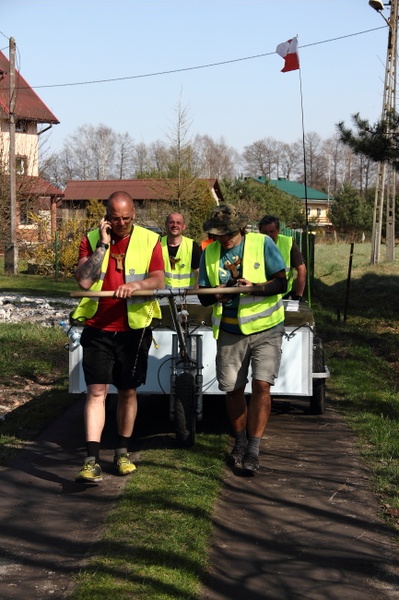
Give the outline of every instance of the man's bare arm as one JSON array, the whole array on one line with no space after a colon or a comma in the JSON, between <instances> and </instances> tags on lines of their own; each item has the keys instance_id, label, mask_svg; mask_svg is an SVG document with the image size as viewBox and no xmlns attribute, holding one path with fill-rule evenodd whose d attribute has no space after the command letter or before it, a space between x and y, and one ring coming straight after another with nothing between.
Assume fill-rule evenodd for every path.
<instances>
[{"instance_id":1,"label":"man's bare arm","mask_svg":"<svg viewBox=\"0 0 399 600\"><path fill-rule=\"evenodd\" d=\"M95 250L90 256L80 259L75 273L75 277L79 285L82 289L87 290L99 279L101 271L101 266L106 250L103 246Z\"/></svg>"},{"instance_id":2,"label":"man's bare arm","mask_svg":"<svg viewBox=\"0 0 399 600\"><path fill-rule=\"evenodd\" d=\"M158 270L160 271L154 271L148 274L147 278L139 281L132 282L126 283L118 287L115 291L115 296L121 298L128 298L132 296L136 290L150 290L163 289L165 284L164 281L164 271Z\"/></svg>"},{"instance_id":3,"label":"man's bare arm","mask_svg":"<svg viewBox=\"0 0 399 600\"><path fill-rule=\"evenodd\" d=\"M307 269L305 264L304 264L297 266L297 276L295 284L295 290L297 295L299 296L303 296L305 288L306 282Z\"/></svg>"}]
</instances>

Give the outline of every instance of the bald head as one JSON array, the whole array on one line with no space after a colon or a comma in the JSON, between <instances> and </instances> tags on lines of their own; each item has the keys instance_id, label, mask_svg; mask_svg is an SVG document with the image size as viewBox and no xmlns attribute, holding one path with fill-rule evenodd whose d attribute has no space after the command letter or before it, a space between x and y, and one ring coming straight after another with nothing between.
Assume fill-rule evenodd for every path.
<instances>
[{"instance_id":1,"label":"bald head","mask_svg":"<svg viewBox=\"0 0 399 600\"><path fill-rule=\"evenodd\" d=\"M107 202L107 219L111 224L113 232L120 237L124 237L130 234L133 228L133 223L135 216L135 208L133 199L128 193L121 191L117 191L110 196Z\"/></svg>"},{"instance_id":2,"label":"bald head","mask_svg":"<svg viewBox=\"0 0 399 600\"><path fill-rule=\"evenodd\" d=\"M134 202L131 196L126 192L121 191L117 191L110 195L107 201L107 212L109 213L115 206L119 206L123 205L127 207L135 212Z\"/></svg>"}]
</instances>

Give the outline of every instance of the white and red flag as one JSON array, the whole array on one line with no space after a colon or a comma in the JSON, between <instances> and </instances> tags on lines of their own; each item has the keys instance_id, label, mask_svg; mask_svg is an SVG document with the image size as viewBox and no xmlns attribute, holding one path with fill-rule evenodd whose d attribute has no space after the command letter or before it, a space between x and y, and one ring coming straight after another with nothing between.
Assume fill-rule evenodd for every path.
<instances>
[{"instance_id":1,"label":"white and red flag","mask_svg":"<svg viewBox=\"0 0 399 600\"><path fill-rule=\"evenodd\" d=\"M286 72L299 69L300 67L298 49L298 39L299 38L295 37L287 41L279 44L276 49L276 53L285 59L285 63L284 68L280 71Z\"/></svg>"}]
</instances>

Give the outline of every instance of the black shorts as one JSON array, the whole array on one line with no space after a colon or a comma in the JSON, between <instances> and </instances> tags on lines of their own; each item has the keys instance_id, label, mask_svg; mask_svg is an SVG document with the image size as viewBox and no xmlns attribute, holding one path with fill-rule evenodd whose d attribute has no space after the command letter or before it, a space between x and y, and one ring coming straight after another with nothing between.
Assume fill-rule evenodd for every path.
<instances>
[{"instance_id":1,"label":"black shorts","mask_svg":"<svg viewBox=\"0 0 399 600\"><path fill-rule=\"evenodd\" d=\"M86 385L99 384L113 384L116 388L121 390L134 389L145 383L148 363L148 355L152 340L152 332L151 328L118 332L110 332L86 326L83 330L80 342L83 349L83 360L82 364Z\"/></svg>"}]
</instances>

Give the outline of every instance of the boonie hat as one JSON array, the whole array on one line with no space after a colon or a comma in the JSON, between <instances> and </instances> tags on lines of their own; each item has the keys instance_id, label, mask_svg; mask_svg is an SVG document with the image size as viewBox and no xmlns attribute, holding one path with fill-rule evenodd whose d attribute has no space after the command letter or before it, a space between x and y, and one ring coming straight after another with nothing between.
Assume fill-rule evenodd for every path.
<instances>
[{"instance_id":1,"label":"boonie hat","mask_svg":"<svg viewBox=\"0 0 399 600\"><path fill-rule=\"evenodd\" d=\"M203 226L204 231L209 234L219 236L233 233L242 229L248 224L248 216L238 213L233 204L225 204L217 207L213 210L211 218L206 221Z\"/></svg>"}]
</instances>

